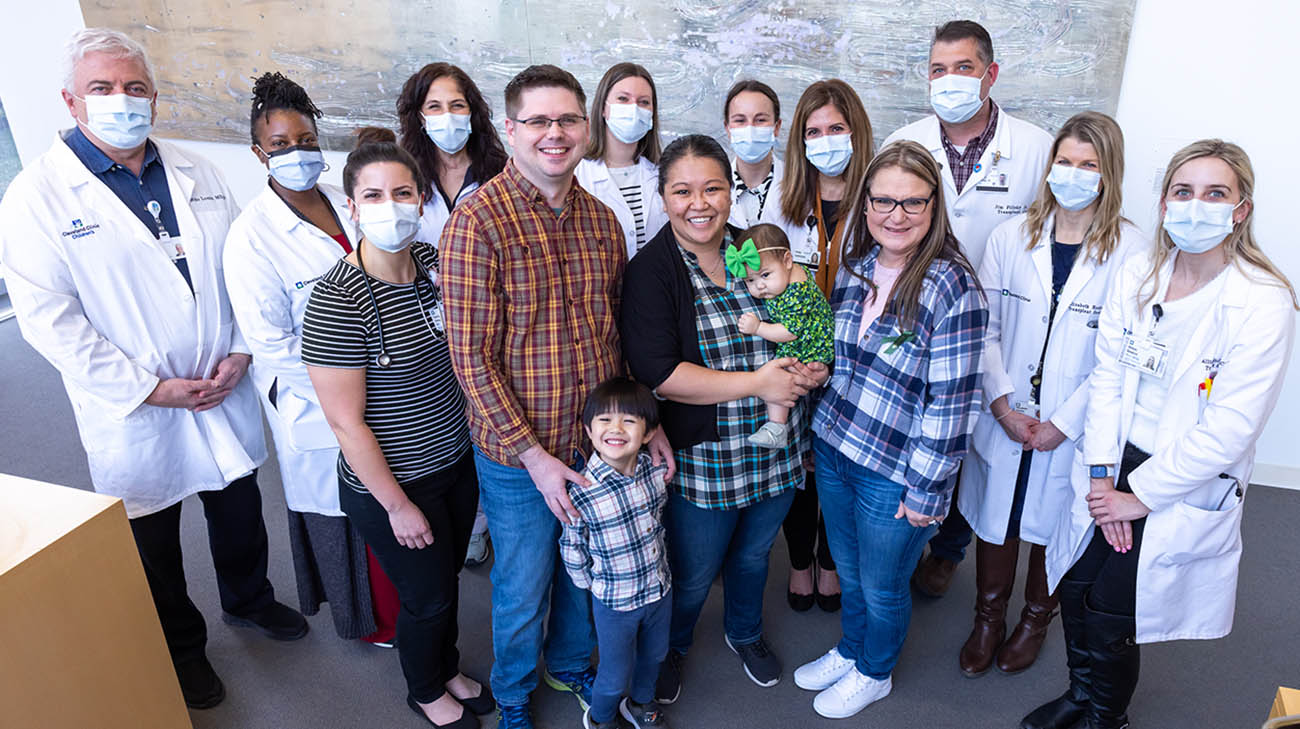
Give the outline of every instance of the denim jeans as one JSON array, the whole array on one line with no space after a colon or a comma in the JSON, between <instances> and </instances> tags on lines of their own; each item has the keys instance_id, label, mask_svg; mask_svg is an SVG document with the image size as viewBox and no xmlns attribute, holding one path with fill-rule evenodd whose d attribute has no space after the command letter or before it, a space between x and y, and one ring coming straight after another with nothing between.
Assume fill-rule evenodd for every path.
<instances>
[{"instance_id":1,"label":"denim jeans","mask_svg":"<svg viewBox=\"0 0 1300 729\"><path fill-rule=\"evenodd\" d=\"M670 647L680 653L686 653L693 640L693 632L714 579L722 571L724 592L724 632L734 646L756 642L762 634L762 605L771 547L794 498L795 489L791 488L780 494L739 509L723 510L702 508L671 492L665 510L664 521L674 593L671 624Z\"/></svg>"},{"instance_id":2,"label":"denim jeans","mask_svg":"<svg viewBox=\"0 0 1300 729\"><path fill-rule=\"evenodd\" d=\"M490 683L498 702L506 706L526 703L538 683L537 664L540 653L550 671L578 671L590 667L595 638L591 620L590 593L575 587L559 561L558 544L561 527L525 469L501 465L474 449L481 494L480 501L491 526L495 558L491 572L492 592L493 664ZM575 470L581 470L581 463L574 463Z\"/></svg>"},{"instance_id":3,"label":"denim jeans","mask_svg":"<svg viewBox=\"0 0 1300 729\"><path fill-rule=\"evenodd\" d=\"M614 611L593 597L592 612L597 635L600 659L597 675L593 686L590 715L593 720L602 723L613 720L622 696L627 695L636 703L645 704L653 702L655 685L660 665L667 653L672 601L672 590L655 602L629 611Z\"/></svg>"},{"instance_id":4,"label":"denim jeans","mask_svg":"<svg viewBox=\"0 0 1300 729\"><path fill-rule=\"evenodd\" d=\"M819 492L832 553L837 565L842 593L842 638L837 647L841 655L855 661L858 672L878 680L890 676L899 656L911 618L910 574L927 540L936 527L915 528L904 518L895 518L906 488L852 461L818 437L814 444Z\"/></svg>"}]
</instances>

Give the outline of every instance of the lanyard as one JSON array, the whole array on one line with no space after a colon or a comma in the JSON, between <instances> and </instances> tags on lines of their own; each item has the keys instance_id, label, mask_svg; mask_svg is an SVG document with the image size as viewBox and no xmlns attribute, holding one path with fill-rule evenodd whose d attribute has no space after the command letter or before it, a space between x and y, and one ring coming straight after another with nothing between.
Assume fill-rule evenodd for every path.
<instances>
[{"instance_id":1,"label":"lanyard","mask_svg":"<svg viewBox=\"0 0 1300 729\"><path fill-rule=\"evenodd\" d=\"M826 221L823 215L820 195L816 195L814 211L818 230L818 257L819 265L815 275L816 283L829 300L839 266L842 235L846 226L837 221L834 229L828 239ZM841 201L842 206L849 201ZM844 215L839 215L841 222Z\"/></svg>"},{"instance_id":2,"label":"lanyard","mask_svg":"<svg viewBox=\"0 0 1300 729\"><path fill-rule=\"evenodd\" d=\"M160 203L155 199L151 199L146 204L146 209L153 218L156 226L156 237L161 240L165 240L171 237L161 219L161 215L162 209Z\"/></svg>"}]
</instances>

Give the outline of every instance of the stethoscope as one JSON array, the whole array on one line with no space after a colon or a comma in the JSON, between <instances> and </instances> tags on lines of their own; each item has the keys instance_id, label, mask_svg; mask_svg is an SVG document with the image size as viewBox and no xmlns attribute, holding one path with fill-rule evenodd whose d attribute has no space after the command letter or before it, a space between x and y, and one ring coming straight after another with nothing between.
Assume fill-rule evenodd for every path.
<instances>
[{"instance_id":1,"label":"stethoscope","mask_svg":"<svg viewBox=\"0 0 1300 729\"><path fill-rule=\"evenodd\" d=\"M384 370L392 365L392 358L386 349L380 312L372 286L362 258L360 242L356 248L358 265L363 275L363 282L375 313L377 334L379 343L379 352L376 358L376 365ZM421 314L431 334L439 340L445 339L445 334L441 333L435 329L430 321L425 308L419 284L421 275L426 280L431 281L425 268L412 253L411 258L417 269L417 276L413 284L415 294Z\"/></svg>"}]
</instances>

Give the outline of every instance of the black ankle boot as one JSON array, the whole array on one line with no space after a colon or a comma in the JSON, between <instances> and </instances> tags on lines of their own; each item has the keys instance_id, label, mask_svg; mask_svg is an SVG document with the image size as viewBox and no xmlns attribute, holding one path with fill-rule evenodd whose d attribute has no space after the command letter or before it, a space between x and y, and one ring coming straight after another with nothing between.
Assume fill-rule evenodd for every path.
<instances>
[{"instance_id":1,"label":"black ankle boot","mask_svg":"<svg viewBox=\"0 0 1300 729\"><path fill-rule=\"evenodd\" d=\"M1069 689L1061 696L1035 709L1022 720L1020 729L1071 729L1086 716L1089 703L1090 664L1087 649L1087 630L1084 614L1084 600L1090 583L1062 579L1057 588L1056 594L1059 600L1069 673Z\"/></svg>"},{"instance_id":2,"label":"black ankle boot","mask_svg":"<svg viewBox=\"0 0 1300 729\"><path fill-rule=\"evenodd\" d=\"M1130 726L1126 711L1137 684L1140 666L1140 649L1135 638L1135 621L1133 616L1116 615L1095 610L1085 605L1085 619L1087 635L1087 651L1091 669L1089 696L1090 700L1085 725L1088 729L1126 729Z\"/></svg>"}]
</instances>

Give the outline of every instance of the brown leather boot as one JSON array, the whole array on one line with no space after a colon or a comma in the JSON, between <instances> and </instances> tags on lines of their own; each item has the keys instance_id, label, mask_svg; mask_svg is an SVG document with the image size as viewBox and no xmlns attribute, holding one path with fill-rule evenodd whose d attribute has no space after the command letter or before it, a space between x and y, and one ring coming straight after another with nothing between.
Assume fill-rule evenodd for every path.
<instances>
[{"instance_id":1,"label":"brown leather boot","mask_svg":"<svg viewBox=\"0 0 1300 729\"><path fill-rule=\"evenodd\" d=\"M1019 539L1009 539L1002 545L996 545L977 538L976 563L977 598L973 630L959 653L959 666L964 675L972 678L984 674L992 665L1006 632L1005 620L1008 601L1013 587L1019 548Z\"/></svg>"},{"instance_id":2,"label":"brown leather boot","mask_svg":"<svg viewBox=\"0 0 1300 729\"><path fill-rule=\"evenodd\" d=\"M938 598L943 596L948 589L957 567L958 563L937 557L930 553L926 553L918 562L911 579L911 585L921 594L930 598Z\"/></svg>"},{"instance_id":3,"label":"brown leather boot","mask_svg":"<svg viewBox=\"0 0 1300 729\"><path fill-rule=\"evenodd\" d=\"M1013 674L1026 670L1035 662L1046 637L1047 631L1058 605L1056 597L1048 593L1047 580L1045 569L1045 548L1040 545L1031 545L1025 591L1026 604L1019 622L997 654L996 666L1002 673Z\"/></svg>"}]
</instances>

